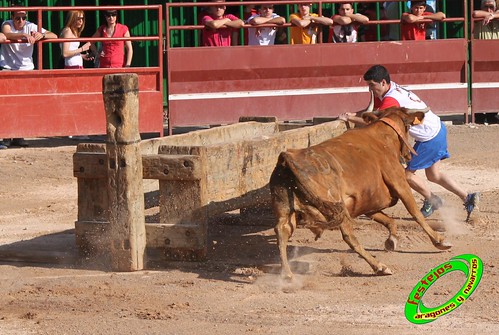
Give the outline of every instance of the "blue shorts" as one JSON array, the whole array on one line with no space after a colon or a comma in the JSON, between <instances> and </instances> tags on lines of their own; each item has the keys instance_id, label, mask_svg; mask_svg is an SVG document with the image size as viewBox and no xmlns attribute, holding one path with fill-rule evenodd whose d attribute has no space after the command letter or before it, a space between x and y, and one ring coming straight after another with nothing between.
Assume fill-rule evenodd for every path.
<instances>
[{"instance_id":1,"label":"blue shorts","mask_svg":"<svg viewBox=\"0 0 499 335\"><path fill-rule=\"evenodd\" d=\"M406 169L410 171L414 171L429 168L434 164L439 161L450 157L450 156L447 150L447 133L445 125L442 122L441 128L438 134L432 139L428 141L424 142L415 141L414 149L417 153L417 156L413 154L411 155L412 157L408 164Z\"/></svg>"}]
</instances>

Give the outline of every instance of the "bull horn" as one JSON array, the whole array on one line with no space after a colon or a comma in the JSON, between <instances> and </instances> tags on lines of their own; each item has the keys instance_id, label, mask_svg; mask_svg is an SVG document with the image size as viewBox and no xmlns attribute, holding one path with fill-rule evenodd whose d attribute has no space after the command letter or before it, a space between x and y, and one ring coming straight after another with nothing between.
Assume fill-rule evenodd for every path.
<instances>
[{"instance_id":1,"label":"bull horn","mask_svg":"<svg viewBox=\"0 0 499 335\"><path fill-rule=\"evenodd\" d=\"M371 91L370 90L371 96L370 102L368 106L364 112L373 112L374 104L374 93Z\"/></svg>"}]
</instances>

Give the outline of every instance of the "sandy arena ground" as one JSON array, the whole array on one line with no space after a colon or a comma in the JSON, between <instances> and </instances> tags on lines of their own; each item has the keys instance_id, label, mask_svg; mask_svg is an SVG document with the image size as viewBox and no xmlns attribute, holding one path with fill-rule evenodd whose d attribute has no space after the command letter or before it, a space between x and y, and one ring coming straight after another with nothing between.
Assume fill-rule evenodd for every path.
<instances>
[{"instance_id":1,"label":"sandy arena ground","mask_svg":"<svg viewBox=\"0 0 499 335\"><path fill-rule=\"evenodd\" d=\"M279 262L275 236L267 219L251 225L240 225L237 213L213 219L209 230L211 247L209 261L201 263L172 263L161 269L149 269L133 273L118 273L83 267L74 261L74 224L77 214L77 185L72 170L72 158L77 142L67 139L32 139L29 148L16 148L0 151L0 334L214 334L222 335L245 334L427 334L499 334L499 126L449 125L449 147L452 157L443 163L443 170L469 190L481 192L480 211L474 214L470 223L464 223L465 212L459 198L432 184L433 191L445 199L446 206L434 214L429 222L446 230L444 234L454 247L445 253L434 248L422 230L399 204L388 211L400 219L398 252L383 251L387 232L382 226L362 218L356 228L357 236L366 249L392 269L395 275L383 277L374 276L368 264L349 249L338 231L326 232L320 240L314 241L311 231L300 229L289 244L297 275L293 283L284 283L276 272ZM466 302L453 312L425 325L415 325L405 319L404 306L410 292L426 272L454 256L465 253L475 254L484 261L484 275L478 288ZM433 285L423 298L427 307L435 307L450 299L464 283L464 274L453 271ZM28 263L31 257L48 263Z\"/></svg>"}]
</instances>

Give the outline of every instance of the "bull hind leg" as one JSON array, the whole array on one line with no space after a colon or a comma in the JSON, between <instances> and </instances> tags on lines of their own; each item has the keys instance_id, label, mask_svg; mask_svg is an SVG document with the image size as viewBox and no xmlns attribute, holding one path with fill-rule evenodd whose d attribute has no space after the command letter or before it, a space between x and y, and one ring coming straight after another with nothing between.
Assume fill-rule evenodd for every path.
<instances>
[{"instance_id":1,"label":"bull hind leg","mask_svg":"<svg viewBox=\"0 0 499 335\"><path fill-rule=\"evenodd\" d=\"M287 245L289 240L293 233L296 228L296 218L295 213L285 212L286 213L276 211L277 223L274 229L277 236L277 241L280 254L281 264L281 274L284 278L289 279L293 277L291 269L289 263L287 255Z\"/></svg>"},{"instance_id":2,"label":"bull hind leg","mask_svg":"<svg viewBox=\"0 0 499 335\"><path fill-rule=\"evenodd\" d=\"M384 213L382 211L369 215L373 220L381 224L387 228L389 232L389 236L385 243L385 250L392 251L396 250L398 243L397 228L397 224L395 220Z\"/></svg>"},{"instance_id":3,"label":"bull hind leg","mask_svg":"<svg viewBox=\"0 0 499 335\"><path fill-rule=\"evenodd\" d=\"M350 217L346 216L342 223L341 222L340 228L344 241L349 245L351 249L358 253L361 257L365 259L372 268L376 275L390 275L394 273L384 264L378 261L370 254L364 249L357 239L353 233L353 221Z\"/></svg>"}]
</instances>

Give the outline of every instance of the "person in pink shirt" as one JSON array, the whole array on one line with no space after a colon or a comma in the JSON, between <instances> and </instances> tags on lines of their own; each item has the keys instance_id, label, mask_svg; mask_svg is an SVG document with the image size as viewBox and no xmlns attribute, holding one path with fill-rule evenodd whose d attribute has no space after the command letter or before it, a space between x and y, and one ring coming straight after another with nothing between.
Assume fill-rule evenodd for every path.
<instances>
[{"instance_id":1,"label":"person in pink shirt","mask_svg":"<svg viewBox=\"0 0 499 335\"><path fill-rule=\"evenodd\" d=\"M95 43L91 47L93 52L98 55L99 68L112 68L127 67L131 66L133 55L133 49L131 41L116 41L111 38L131 37L127 26L117 22L117 10L109 10L104 13L106 24L100 26L92 37L104 37L109 39L101 42L102 46L100 53L96 51Z\"/></svg>"},{"instance_id":2,"label":"person in pink shirt","mask_svg":"<svg viewBox=\"0 0 499 335\"><path fill-rule=\"evenodd\" d=\"M205 27L202 32L202 46L229 46L238 44L238 40L237 29L242 27L245 23L243 21L234 15L230 14L225 14L226 6L223 4L224 0L213 0L218 4L211 6L209 6L207 10L207 15L202 17L202 23Z\"/></svg>"}]
</instances>

